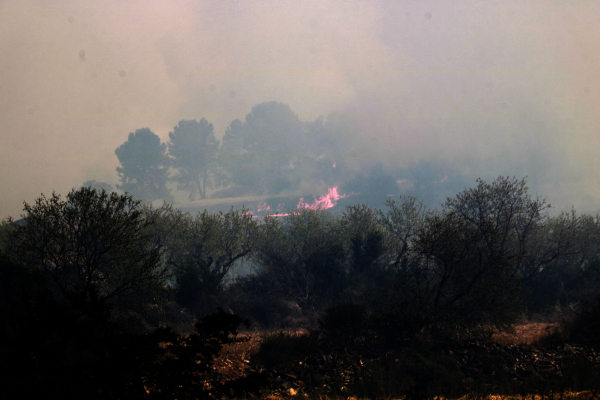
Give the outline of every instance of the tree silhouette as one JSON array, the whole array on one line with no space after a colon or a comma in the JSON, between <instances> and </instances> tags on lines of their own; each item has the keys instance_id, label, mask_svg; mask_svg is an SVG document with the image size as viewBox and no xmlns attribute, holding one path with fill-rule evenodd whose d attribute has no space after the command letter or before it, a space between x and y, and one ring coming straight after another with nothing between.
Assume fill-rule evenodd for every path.
<instances>
[{"instance_id":1,"label":"tree silhouette","mask_svg":"<svg viewBox=\"0 0 600 400\"><path fill-rule=\"evenodd\" d=\"M153 244L152 232L148 229L152 222L144 214L137 201L128 196L83 187L69 193L64 201L57 193L48 198L42 195L33 205L25 204L24 223L14 223L9 236L7 249L11 256L25 266L39 271L52 285L53 290L65 297L70 293L81 297L92 288L97 291L100 297L126 308L133 307L132 302L143 302L154 297L163 287L171 275L169 267L161 265L163 249Z\"/></svg>"},{"instance_id":2,"label":"tree silhouette","mask_svg":"<svg viewBox=\"0 0 600 400\"><path fill-rule=\"evenodd\" d=\"M146 201L161 199L172 202L172 197L167 187L169 160L166 154L166 145L160 142L160 138L148 128L141 128L129 134L127 141L115 150L121 166L116 168L121 184L116 187L130 194L135 198Z\"/></svg>"},{"instance_id":3,"label":"tree silhouette","mask_svg":"<svg viewBox=\"0 0 600 400\"><path fill-rule=\"evenodd\" d=\"M178 123L169 134L169 141L168 145L169 153L172 158L172 166L178 170L178 174L174 178L179 184L179 189L190 191L190 200L192 200L195 193L198 193L202 199L206 198L206 188L212 184L211 173L216 165L216 154L219 147L219 142L214 136L213 125L203 118L199 122L195 120L183 120Z\"/></svg>"},{"instance_id":4,"label":"tree silhouette","mask_svg":"<svg viewBox=\"0 0 600 400\"><path fill-rule=\"evenodd\" d=\"M279 193L282 189L294 186L299 182L300 177L295 174L294 165L305 141L303 139L304 125L286 104L274 102L257 104L246 117L244 122L237 120L232 121L225 134L219 156L220 164L227 174L229 182L244 188L250 193Z\"/></svg>"}]
</instances>

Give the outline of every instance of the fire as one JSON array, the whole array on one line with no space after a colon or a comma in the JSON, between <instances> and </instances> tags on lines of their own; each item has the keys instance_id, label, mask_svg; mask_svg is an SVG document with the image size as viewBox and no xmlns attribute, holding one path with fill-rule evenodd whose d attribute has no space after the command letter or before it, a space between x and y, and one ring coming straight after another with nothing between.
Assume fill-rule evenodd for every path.
<instances>
[{"instance_id":1,"label":"fire","mask_svg":"<svg viewBox=\"0 0 600 400\"><path fill-rule=\"evenodd\" d=\"M306 203L302 197L297 206L298 209L302 208L306 208L314 210L323 209L328 209L334 207L339 199L346 197L348 195L339 195L338 193L337 186L329 189L327 194L318 198L314 197L314 203L310 204Z\"/></svg>"},{"instance_id":2,"label":"fire","mask_svg":"<svg viewBox=\"0 0 600 400\"><path fill-rule=\"evenodd\" d=\"M328 193L319 197L313 196L314 200L312 203L305 202L304 198L300 198L296 208L298 209L325 210L334 207L340 199L353 195L354 193L349 195L345 194L339 195L337 187L328 188ZM282 217L289 216L290 213L281 212L285 208L285 203L278 204L276 208L273 206L269 205L264 201L257 206L257 212L268 212L267 217ZM295 214L292 211L291 214Z\"/></svg>"},{"instance_id":3,"label":"fire","mask_svg":"<svg viewBox=\"0 0 600 400\"><path fill-rule=\"evenodd\" d=\"M257 212L268 211L270 211L272 207L265 202L258 204Z\"/></svg>"}]
</instances>

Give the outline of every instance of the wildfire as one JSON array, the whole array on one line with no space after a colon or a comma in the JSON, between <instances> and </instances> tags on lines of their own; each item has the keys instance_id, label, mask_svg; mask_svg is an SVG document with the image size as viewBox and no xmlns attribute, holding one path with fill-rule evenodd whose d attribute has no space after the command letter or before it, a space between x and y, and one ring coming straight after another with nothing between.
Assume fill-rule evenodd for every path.
<instances>
[{"instance_id":1,"label":"wildfire","mask_svg":"<svg viewBox=\"0 0 600 400\"><path fill-rule=\"evenodd\" d=\"M270 211L272 207L265 202L258 204L257 212L268 211Z\"/></svg>"},{"instance_id":2,"label":"wildfire","mask_svg":"<svg viewBox=\"0 0 600 400\"><path fill-rule=\"evenodd\" d=\"M328 209L334 207L339 199L346 197L348 195L339 195L338 193L337 186L329 189L327 194L318 198L314 197L314 203L310 204L306 203L302 197L297 206L298 209L302 208L306 208L314 210L324 209Z\"/></svg>"},{"instance_id":3,"label":"wildfire","mask_svg":"<svg viewBox=\"0 0 600 400\"><path fill-rule=\"evenodd\" d=\"M304 198L300 198L296 208L298 209L325 210L334 207L340 199L350 196L346 194L339 195L337 187L328 188L328 193L319 197L313 196L314 200L312 203L305 202ZM270 205L266 202L260 202L257 207L256 212L267 212L269 217L283 217L288 216L291 214L282 212L285 206L285 203L278 204L277 207ZM246 212L256 218L252 211Z\"/></svg>"}]
</instances>

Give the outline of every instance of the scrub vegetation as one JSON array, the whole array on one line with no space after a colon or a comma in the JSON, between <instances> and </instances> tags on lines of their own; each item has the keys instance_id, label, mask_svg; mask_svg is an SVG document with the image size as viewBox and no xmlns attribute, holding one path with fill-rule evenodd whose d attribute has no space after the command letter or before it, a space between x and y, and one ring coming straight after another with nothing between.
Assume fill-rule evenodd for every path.
<instances>
[{"instance_id":1,"label":"scrub vegetation","mask_svg":"<svg viewBox=\"0 0 600 400\"><path fill-rule=\"evenodd\" d=\"M131 197L86 186L65 196L40 197L34 204L25 204L23 218L1 224L0 360L12 368L3 377L3 388L10 398L25 395L91 398L215 398L249 396L317 396L379 398L459 397L467 394L542 395L598 389L600 354L600 218L571 212L550 217L545 199L529 195L525 179L500 177L491 182L480 180L432 210L410 195L387 200L382 210L358 203L337 214L325 210L297 209L282 217L253 218L245 209L190 215L165 204L159 208L145 205ZM507 345L506 338L525 317L554 323L555 328L533 345ZM251 272L236 275L243 266Z\"/></svg>"}]
</instances>

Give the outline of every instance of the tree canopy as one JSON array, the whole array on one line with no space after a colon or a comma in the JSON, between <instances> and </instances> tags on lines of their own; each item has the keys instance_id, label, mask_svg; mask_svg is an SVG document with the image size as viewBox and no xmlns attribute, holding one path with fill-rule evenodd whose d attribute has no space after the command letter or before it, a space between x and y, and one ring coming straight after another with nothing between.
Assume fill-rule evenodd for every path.
<instances>
[{"instance_id":1,"label":"tree canopy","mask_svg":"<svg viewBox=\"0 0 600 400\"><path fill-rule=\"evenodd\" d=\"M203 118L199 121L193 120L183 120L178 123L169 134L168 150L172 160L172 165L178 172L174 179L179 185L179 189L190 191L190 201L197 192L202 199L206 198L206 188L212 185L216 164L216 157L220 142L215 138L213 125Z\"/></svg>"},{"instance_id":2,"label":"tree canopy","mask_svg":"<svg viewBox=\"0 0 600 400\"><path fill-rule=\"evenodd\" d=\"M129 133L128 140L115 150L121 166L116 168L121 184L116 187L130 194L135 198L146 201L151 201L159 199L171 201L172 197L166 186L168 179L168 169L170 162L166 152L166 145L160 141L159 137L148 128L137 129L134 133Z\"/></svg>"},{"instance_id":3,"label":"tree canopy","mask_svg":"<svg viewBox=\"0 0 600 400\"><path fill-rule=\"evenodd\" d=\"M65 200L55 193L49 198L43 195L32 205L25 203L24 223L14 224L9 238L8 253L16 260L41 272L57 292L65 296L72 294L80 296L91 290L97 291L100 297L117 303L124 307L130 307L134 297L153 298L171 275L171 268L161 263L163 248L154 245L149 228L152 222L145 217L139 202L126 195L109 194L103 190L99 192L88 186L69 192Z\"/></svg>"},{"instance_id":4,"label":"tree canopy","mask_svg":"<svg viewBox=\"0 0 600 400\"><path fill-rule=\"evenodd\" d=\"M223 141L223 145L220 152L220 162L224 169L228 173L230 181L236 185L246 187L248 191L261 191L265 193L276 193L295 184L291 173L293 169L293 162L298 153L298 144L302 143L303 126L297 115L293 113L286 104L275 102L269 102L256 105L246 117L244 122L235 119L227 129Z\"/></svg>"}]
</instances>

